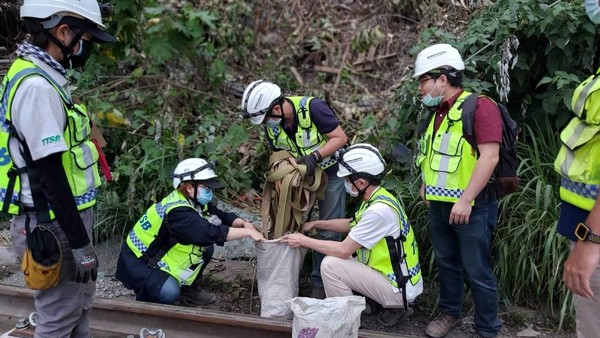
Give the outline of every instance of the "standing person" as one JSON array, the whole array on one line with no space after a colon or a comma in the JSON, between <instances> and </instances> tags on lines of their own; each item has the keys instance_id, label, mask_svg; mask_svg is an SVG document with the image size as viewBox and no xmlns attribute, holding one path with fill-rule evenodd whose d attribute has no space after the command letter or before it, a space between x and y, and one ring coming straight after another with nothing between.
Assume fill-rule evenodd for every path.
<instances>
[{"instance_id":1,"label":"standing person","mask_svg":"<svg viewBox=\"0 0 600 338\"><path fill-rule=\"evenodd\" d=\"M98 152L90 138L91 122L84 107L73 104L66 75L66 69L83 66L91 51L91 42L113 42L115 37L103 31L100 6L96 0L69 1L65 0L25 0L19 11L28 35L16 50L17 58L11 66L2 83L0 113L3 124L0 133L1 164L0 169L0 203L3 212L14 215L11 221L12 240L17 256L25 260L24 269L29 270L31 262L24 258L26 248L34 250L26 239L33 233L50 232L62 251L59 261L60 277L52 274L57 279L35 292L35 306L38 317L35 338L78 337L90 337L89 314L95 291L95 284L98 262L91 239L93 216L92 207L95 203L96 189L100 184L98 169ZM46 278L35 274L40 280Z\"/></svg>"},{"instance_id":2,"label":"standing person","mask_svg":"<svg viewBox=\"0 0 600 338\"><path fill-rule=\"evenodd\" d=\"M227 241L250 237L256 241L264 239L251 223L231 213L226 213L212 204L213 190L225 187L216 178L215 163L198 158L189 158L179 163L173 173L173 191L160 202L152 205L134 226L122 246L117 265L116 278L136 293L136 300L168 304L178 301L200 305L210 304L216 300L214 295L197 287L200 276L210 261L214 250L213 244L222 245Z\"/></svg>"},{"instance_id":3,"label":"standing person","mask_svg":"<svg viewBox=\"0 0 600 338\"><path fill-rule=\"evenodd\" d=\"M600 99L596 90L600 68L596 73L578 86L573 95L572 108L575 115L561 134L562 146L555 162L555 168L561 175L560 195L561 199L561 211L557 226L557 232L571 240L571 251L564 265L563 280L568 288L575 294L577 335L579 338L600 337L600 269L600 196L599 192L600 182L600 110L598 106ZM600 5L598 0L586 0L585 5L588 16L596 24L600 24Z\"/></svg>"},{"instance_id":4,"label":"standing person","mask_svg":"<svg viewBox=\"0 0 600 338\"><path fill-rule=\"evenodd\" d=\"M281 150L286 150L296 158L298 163L306 164L308 176L312 176L317 165L324 170L328 178L324 199L318 202L320 220L336 219L344 217L345 209L345 203L344 180L336 176L338 165L332 155L347 143L347 136L341 127L337 118L327 103L317 98L306 96L283 96L280 87L275 84L261 80L257 80L248 85L242 96L242 107L245 118L249 118L254 125L263 125L266 137L272 151ZM313 269L311 275L313 287L310 297L321 299L326 298L320 273L320 266L324 255L318 252L314 252L313 259ZM340 234L329 230L319 229L315 238L340 241Z\"/></svg>"},{"instance_id":5,"label":"standing person","mask_svg":"<svg viewBox=\"0 0 600 338\"><path fill-rule=\"evenodd\" d=\"M321 272L327 297L351 296L355 291L374 300L387 309L379 314L378 321L384 326L394 326L407 312L408 306L423 290L417 243L403 208L396 198L380 185L385 173L385 162L376 148L368 144L357 144L350 147L339 156L340 167L337 176L343 178L346 192L351 196L362 198L362 203L352 219L346 218L313 221L304 223L302 230L325 229L341 233L348 233L347 237L341 242L309 238L300 233L285 235L281 239L292 247L305 247L326 254L321 266ZM356 252L356 258L351 257Z\"/></svg>"},{"instance_id":6,"label":"standing person","mask_svg":"<svg viewBox=\"0 0 600 338\"><path fill-rule=\"evenodd\" d=\"M474 118L474 137L469 138L463 133L462 112L462 103L470 93L462 89L462 73L464 64L458 50L447 44L436 44L425 49L419 53L416 60L414 77L418 79L418 87L422 103L434 112L420 143L420 153L416 164L421 168L423 183L420 190L421 197L429 204L429 227L436 260L439 270L440 300L438 317L429 323L425 332L431 337L443 337L459 321L464 297L464 278L468 280L472 292L475 309L474 323L477 333L483 337L496 337L502 327L498 315L498 303L496 277L493 272L490 251L492 233L497 223L498 206L493 185L488 183L499 160L499 149L502 138L502 122L500 112L495 102L484 96L478 98Z\"/></svg>"}]
</instances>

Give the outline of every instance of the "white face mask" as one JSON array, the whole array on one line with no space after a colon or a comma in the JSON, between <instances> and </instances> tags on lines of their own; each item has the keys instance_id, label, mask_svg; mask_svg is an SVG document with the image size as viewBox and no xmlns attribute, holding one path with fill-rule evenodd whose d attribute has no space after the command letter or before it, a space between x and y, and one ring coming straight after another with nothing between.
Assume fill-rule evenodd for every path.
<instances>
[{"instance_id":1,"label":"white face mask","mask_svg":"<svg viewBox=\"0 0 600 338\"><path fill-rule=\"evenodd\" d=\"M281 119L268 119L265 121L265 125L269 128L275 128L279 126L281 122Z\"/></svg>"},{"instance_id":2,"label":"white face mask","mask_svg":"<svg viewBox=\"0 0 600 338\"><path fill-rule=\"evenodd\" d=\"M596 24L600 24L600 5L598 4L598 0L585 0L585 6L586 12L589 18L592 22Z\"/></svg>"},{"instance_id":3,"label":"white face mask","mask_svg":"<svg viewBox=\"0 0 600 338\"><path fill-rule=\"evenodd\" d=\"M344 180L344 186L347 193L352 197L357 197L359 193L358 191L354 192L353 189L354 188L353 184L348 181L349 180Z\"/></svg>"}]
</instances>

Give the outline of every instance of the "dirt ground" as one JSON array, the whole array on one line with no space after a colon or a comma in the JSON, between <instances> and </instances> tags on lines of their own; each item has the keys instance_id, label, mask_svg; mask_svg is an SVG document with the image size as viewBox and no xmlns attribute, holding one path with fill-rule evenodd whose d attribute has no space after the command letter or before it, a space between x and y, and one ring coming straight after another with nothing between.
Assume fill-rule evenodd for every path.
<instances>
[{"instance_id":1,"label":"dirt ground","mask_svg":"<svg viewBox=\"0 0 600 338\"><path fill-rule=\"evenodd\" d=\"M209 264L209 275L203 282L204 288L217 294L217 302L203 308L232 312L260 315L260 303L256 283L252 282L255 277L254 261L229 260L220 262L212 262L212 270ZM525 337L571 338L577 336L572 332L557 332L557 323L553 322L540 313L535 311L522 308L505 308L501 308L500 316L504 323L500 337L517 337L519 333ZM361 327L370 330L426 337L424 331L430 319L436 315L434 311L437 300L437 290L426 290L417 300L414 305L414 315L409 318L405 318L397 325L390 327L385 327L377 321L377 315L381 309L374 306L374 313L361 315ZM446 337L450 338L471 337L473 330L472 304L468 303L464 306L465 315L458 326L453 329ZM307 277L301 276L300 291L300 296L307 296L310 292L311 285Z\"/></svg>"}]
</instances>

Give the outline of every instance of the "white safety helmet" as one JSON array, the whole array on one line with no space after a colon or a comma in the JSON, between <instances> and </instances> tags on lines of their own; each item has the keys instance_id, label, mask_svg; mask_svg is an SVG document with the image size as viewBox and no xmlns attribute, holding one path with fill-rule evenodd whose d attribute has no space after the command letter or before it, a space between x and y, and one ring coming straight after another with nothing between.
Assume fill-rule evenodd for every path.
<instances>
[{"instance_id":1,"label":"white safety helmet","mask_svg":"<svg viewBox=\"0 0 600 338\"><path fill-rule=\"evenodd\" d=\"M385 162L378 149L371 145L366 143L359 143L349 147L344 151L340 151L337 156L339 167L337 174L338 177L345 177L354 174L362 174L367 178L372 178L379 179L383 178L385 170Z\"/></svg>"},{"instance_id":2,"label":"white safety helmet","mask_svg":"<svg viewBox=\"0 0 600 338\"><path fill-rule=\"evenodd\" d=\"M206 160L199 158L190 158L182 161L178 164L171 176L173 179L173 186L176 190L182 182L191 181L196 181L212 189L220 189L225 186L216 180L217 175L214 170L216 167L216 162Z\"/></svg>"},{"instance_id":3,"label":"white safety helmet","mask_svg":"<svg viewBox=\"0 0 600 338\"><path fill-rule=\"evenodd\" d=\"M76 18L80 20L80 26L94 37L96 42L113 42L115 37L103 31L106 27L102 22L102 13L100 5L97 0L24 0L23 4L20 9L20 15L21 19L37 19L44 29L50 29L62 22L64 17Z\"/></svg>"},{"instance_id":4,"label":"white safety helmet","mask_svg":"<svg viewBox=\"0 0 600 338\"><path fill-rule=\"evenodd\" d=\"M419 53L415 63L415 70L413 78L416 78L433 70L445 67L451 67L460 71L464 70L465 66L459 51L455 48L448 44L437 44L426 48Z\"/></svg>"},{"instance_id":5,"label":"white safety helmet","mask_svg":"<svg viewBox=\"0 0 600 338\"><path fill-rule=\"evenodd\" d=\"M256 125L260 125L263 121L266 115L272 108L275 102L276 102L281 98L282 94L280 87L273 83L262 80L257 80L248 85L245 90L242 97L241 107L244 113L244 118L250 118L251 122Z\"/></svg>"}]
</instances>

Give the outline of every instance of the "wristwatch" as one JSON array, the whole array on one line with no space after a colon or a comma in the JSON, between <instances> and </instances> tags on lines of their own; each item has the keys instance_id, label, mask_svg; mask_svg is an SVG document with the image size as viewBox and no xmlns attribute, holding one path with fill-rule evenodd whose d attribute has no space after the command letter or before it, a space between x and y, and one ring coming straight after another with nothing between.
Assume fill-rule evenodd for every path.
<instances>
[{"instance_id":1,"label":"wristwatch","mask_svg":"<svg viewBox=\"0 0 600 338\"><path fill-rule=\"evenodd\" d=\"M575 234L578 239L582 241L589 241L595 243L600 244L600 236L596 235L597 234L592 233L588 226L583 223L579 223L576 228L575 230Z\"/></svg>"}]
</instances>

